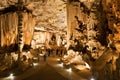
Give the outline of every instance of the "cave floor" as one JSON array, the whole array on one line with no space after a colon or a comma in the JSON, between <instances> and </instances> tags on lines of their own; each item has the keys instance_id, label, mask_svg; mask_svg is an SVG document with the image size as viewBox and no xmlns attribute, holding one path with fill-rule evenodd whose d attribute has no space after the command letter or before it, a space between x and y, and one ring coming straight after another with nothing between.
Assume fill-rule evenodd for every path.
<instances>
[{"instance_id":1,"label":"cave floor","mask_svg":"<svg viewBox=\"0 0 120 80\"><path fill-rule=\"evenodd\" d=\"M12 77L8 77L0 78L0 80L90 80L91 75L90 71L86 69L87 70L78 71L74 70L70 71L63 66L60 66L60 63L56 60L59 58L54 56L50 56L46 58L46 61L44 61L43 57L40 57L40 59L38 63L36 63L38 64L28 70L17 76L14 76L14 78Z\"/></svg>"}]
</instances>

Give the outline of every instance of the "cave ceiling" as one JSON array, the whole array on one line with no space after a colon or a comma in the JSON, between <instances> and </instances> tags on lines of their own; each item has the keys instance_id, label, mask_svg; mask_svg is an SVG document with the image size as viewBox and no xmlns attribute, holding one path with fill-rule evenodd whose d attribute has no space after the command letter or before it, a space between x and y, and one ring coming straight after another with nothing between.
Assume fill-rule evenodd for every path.
<instances>
[{"instance_id":1,"label":"cave ceiling","mask_svg":"<svg viewBox=\"0 0 120 80\"><path fill-rule=\"evenodd\" d=\"M66 22L67 24L66 19L66 0L23 0L24 2L24 6L28 8L28 9L32 11L32 13L35 17L36 21L36 27L44 29L43 28L46 30L55 32L53 31L66 31ZM0 0L0 9L1 11L6 8L12 5L17 5L15 4L19 1L17 0Z\"/></svg>"}]
</instances>

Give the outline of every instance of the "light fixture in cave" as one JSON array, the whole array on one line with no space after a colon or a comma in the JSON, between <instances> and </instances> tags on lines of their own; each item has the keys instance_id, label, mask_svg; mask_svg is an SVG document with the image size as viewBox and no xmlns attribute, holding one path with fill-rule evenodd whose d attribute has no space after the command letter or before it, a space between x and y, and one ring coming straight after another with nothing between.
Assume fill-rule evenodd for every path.
<instances>
[{"instance_id":1,"label":"light fixture in cave","mask_svg":"<svg viewBox=\"0 0 120 80\"><path fill-rule=\"evenodd\" d=\"M59 57L57 60L58 61L60 61Z\"/></svg>"},{"instance_id":2,"label":"light fixture in cave","mask_svg":"<svg viewBox=\"0 0 120 80\"><path fill-rule=\"evenodd\" d=\"M72 68L70 67L71 68L67 69L68 72L72 72Z\"/></svg>"},{"instance_id":3,"label":"light fixture in cave","mask_svg":"<svg viewBox=\"0 0 120 80\"><path fill-rule=\"evenodd\" d=\"M14 80L14 74L12 73L11 72L8 78L11 80Z\"/></svg>"},{"instance_id":4,"label":"light fixture in cave","mask_svg":"<svg viewBox=\"0 0 120 80\"><path fill-rule=\"evenodd\" d=\"M59 63L61 64L58 64L58 66L63 67L63 63Z\"/></svg>"},{"instance_id":5,"label":"light fixture in cave","mask_svg":"<svg viewBox=\"0 0 120 80\"><path fill-rule=\"evenodd\" d=\"M33 63L34 66L37 66L39 64L37 63Z\"/></svg>"},{"instance_id":6,"label":"light fixture in cave","mask_svg":"<svg viewBox=\"0 0 120 80\"><path fill-rule=\"evenodd\" d=\"M90 80L94 80L96 79L92 77Z\"/></svg>"},{"instance_id":7,"label":"light fixture in cave","mask_svg":"<svg viewBox=\"0 0 120 80\"><path fill-rule=\"evenodd\" d=\"M26 52L29 53L30 53L30 51Z\"/></svg>"}]
</instances>

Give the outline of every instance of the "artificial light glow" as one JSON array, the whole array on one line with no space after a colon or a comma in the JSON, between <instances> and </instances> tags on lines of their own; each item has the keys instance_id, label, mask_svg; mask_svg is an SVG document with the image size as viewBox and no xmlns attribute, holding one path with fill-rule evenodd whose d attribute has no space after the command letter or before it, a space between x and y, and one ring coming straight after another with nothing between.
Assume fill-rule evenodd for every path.
<instances>
[{"instance_id":1,"label":"artificial light glow","mask_svg":"<svg viewBox=\"0 0 120 80\"><path fill-rule=\"evenodd\" d=\"M65 49L67 46L68 45L64 45Z\"/></svg>"},{"instance_id":2,"label":"artificial light glow","mask_svg":"<svg viewBox=\"0 0 120 80\"><path fill-rule=\"evenodd\" d=\"M13 73L12 72L9 76L9 79L12 80L14 79Z\"/></svg>"},{"instance_id":3,"label":"artificial light glow","mask_svg":"<svg viewBox=\"0 0 120 80\"><path fill-rule=\"evenodd\" d=\"M63 67L63 63L59 64L58 65L58 66Z\"/></svg>"},{"instance_id":4,"label":"artificial light glow","mask_svg":"<svg viewBox=\"0 0 120 80\"><path fill-rule=\"evenodd\" d=\"M38 58L36 57L32 58L36 60Z\"/></svg>"},{"instance_id":5,"label":"artificial light glow","mask_svg":"<svg viewBox=\"0 0 120 80\"><path fill-rule=\"evenodd\" d=\"M37 63L33 63L34 66L37 66L39 64Z\"/></svg>"},{"instance_id":6,"label":"artificial light glow","mask_svg":"<svg viewBox=\"0 0 120 80\"><path fill-rule=\"evenodd\" d=\"M89 79L92 80L96 80L93 78Z\"/></svg>"},{"instance_id":7,"label":"artificial light glow","mask_svg":"<svg viewBox=\"0 0 120 80\"><path fill-rule=\"evenodd\" d=\"M70 68L66 70L69 72L72 72L72 68Z\"/></svg>"},{"instance_id":8,"label":"artificial light glow","mask_svg":"<svg viewBox=\"0 0 120 80\"><path fill-rule=\"evenodd\" d=\"M13 76L12 72L10 75L11 76Z\"/></svg>"},{"instance_id":9,"label":"artificial light glow","mask_svg":"<svg viewBox=\"0 0 120 80\"><path fill-rule=\"evenodd\" d=\"M30 53L30 51L27 52Z\"/></svg>"},{"instance_id":10,"label":"artificial light glow","mask_svg":"<svg viewBox=\"0 0 120 80\"><path fill-rule=\"evenodd\" d=\"M56 59L59 61L60 61L60 59Z\"/></svg>"}]
</instances>

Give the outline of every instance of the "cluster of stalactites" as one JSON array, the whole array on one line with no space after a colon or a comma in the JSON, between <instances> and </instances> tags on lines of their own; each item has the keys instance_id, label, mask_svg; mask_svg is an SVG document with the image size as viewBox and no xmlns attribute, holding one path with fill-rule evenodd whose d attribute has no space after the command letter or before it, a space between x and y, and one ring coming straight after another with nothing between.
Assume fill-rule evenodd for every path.
<instances>
[{"instance_id":1,"label":"cluster of stalactites","mask_svg":"<svg viewBox=\"0 0 120 80\"><path fill-rule=\"evenodd\" d=\"M2 15L0 15L0 32L1 34L0 39L1 43L0 41L1 44L1 48L3 46L10 46L12 44L16 44L18 41L18 15L15 11L14 13L9 13ZM32 14L28 13L24 13L26 12L22 13L23 17L22 25L20 26L23 26L22 32L24 33L22 33L23 39L23 43L29 45L30 45L30 44L34 30L35 22L33 16L32 18Z\"/></svg>"}]
</instances>

